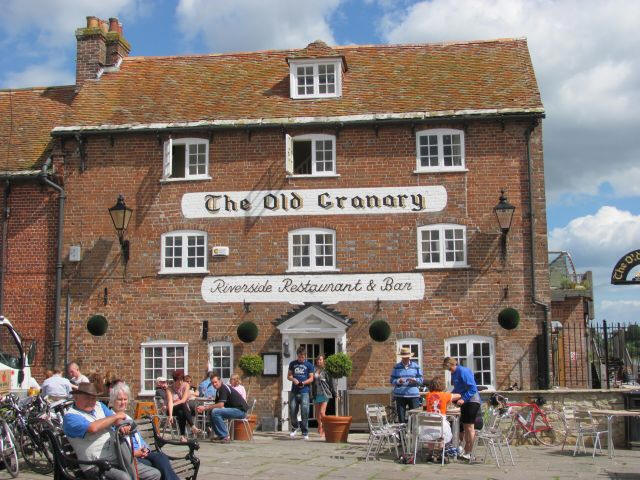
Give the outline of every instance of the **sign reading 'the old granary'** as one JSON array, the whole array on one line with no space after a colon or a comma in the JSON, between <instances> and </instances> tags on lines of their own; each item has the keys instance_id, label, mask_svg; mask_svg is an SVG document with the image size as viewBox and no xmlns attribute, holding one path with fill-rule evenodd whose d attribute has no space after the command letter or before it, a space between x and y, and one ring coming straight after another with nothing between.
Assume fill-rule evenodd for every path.
<instances>
[{"instance_id":1,"label":"sign reading 'the old granary'","mask_svg":"<svg viewBox=\"0 0 640 480\"><path fill-rule=\"evenodd\" d=\"M262 275L211 277L204 278L201 288L202 297L206 302L213 303L240 302L287 302L295 304L310 302L336 303L344 301L407 300L421 300L424 296L424 279L421 273L384 273L380 274L295 275Z\"/></svg>"},{"instance_id":2,"label":"sign reading 'the old granary'","mask_svg":"<svg viewBox=\"0 0 640 480\"><path fill-rule=\"evenodd\" d=\"M640 284L640 271L632 279L628 279L629 274L634 267L640 265L640 249L629 252L616 263L612 272L611 279L611 284Z\"/></svg>"},{"instance_id":3,"label":"sign reading 'the old granary'","mask_svg":"<svg viewBox=\"0 0 640 480\"><path fill-rule=\"evenodd\" d=\"M230 218L264 216L305 215L337 215L410 213L435 212L443 210L447 202L447 190L442 186L406 187L328 189L282 190L186 193L182 199L182 213L187 218Z\"/></svg>"}]
</instances>

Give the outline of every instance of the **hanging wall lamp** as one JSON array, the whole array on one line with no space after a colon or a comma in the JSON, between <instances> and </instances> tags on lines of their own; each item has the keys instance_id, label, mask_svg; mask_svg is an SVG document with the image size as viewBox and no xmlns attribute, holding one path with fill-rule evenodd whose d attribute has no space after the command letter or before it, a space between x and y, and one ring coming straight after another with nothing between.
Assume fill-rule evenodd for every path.
<instances>
[{"instance_id":1,"label":"hanging wall lamp","mask_svg":"<svg viewBox=\"0 0 640 480\"><path fill-rule=\"evenodd\" d=\"M129 259L129 241L124 239L124 234L127 229L132 213L132 209L126 206L123 195L120 194L115 205L108 210L117 233L121 248L124 263L127 264Z\"/></svg>"},{"instance_id":2,"label":"hanging wall lamp","mask_svg":"<svg viewBox=\"0 0 640 480\"><path fill-rule=\"evenodd\" d=\"M501 238L502 256L503 260L506 256L507 241L507 235L511 227L515 207L508 202L503 190L501 190L501 194L499 198L499 203L494 208L498 223L502 233Z\"/></svg>"}]
</instances>

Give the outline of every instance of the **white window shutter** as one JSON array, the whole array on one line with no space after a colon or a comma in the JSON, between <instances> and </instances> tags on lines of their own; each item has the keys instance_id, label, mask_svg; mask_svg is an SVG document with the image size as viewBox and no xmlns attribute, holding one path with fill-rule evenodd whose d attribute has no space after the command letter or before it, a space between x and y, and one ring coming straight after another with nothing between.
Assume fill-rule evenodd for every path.
<instances>
[{"instance_id":1,"label":"white window shutter","mask_svg":"<svg viewBox=\"0 0 640 480\"><path fill-rule=\"evenodd\" d=\"M294 164L293 151L292 138L289 134L285 134L286 146L285 158L286 164L286 173L293 176L294 170Z\"/></svg>"},{"instance_id":2,"label":"white window shutter","mask_svg":"<svg viewBox=\"0 0 640 480\"><path fill-rule=\"evenodd\" d=\"M163 177L168 179L171 175L172 167L172 139L171 137L164 142L164 146L163 169Z\"/></svg>"}]
</instances>

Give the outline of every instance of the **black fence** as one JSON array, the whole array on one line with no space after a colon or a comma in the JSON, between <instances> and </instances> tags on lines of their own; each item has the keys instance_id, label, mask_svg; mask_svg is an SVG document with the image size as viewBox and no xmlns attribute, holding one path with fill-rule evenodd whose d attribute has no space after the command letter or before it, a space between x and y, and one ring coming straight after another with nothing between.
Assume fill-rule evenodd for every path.
<instances>
[{"instance_id":1,"label":"black fence","mask_svg":"<svg viewBox=\"0 0 640 480\"><path fill-rule=\"evenodd\" d=\"M623 324L603 321L599 324L594 322L588 329L589 351L589 358L591 366L592 388L610 388L616 385L634 383L639 382L640 356L640 324Z\"/></svg>"}]
</instances>

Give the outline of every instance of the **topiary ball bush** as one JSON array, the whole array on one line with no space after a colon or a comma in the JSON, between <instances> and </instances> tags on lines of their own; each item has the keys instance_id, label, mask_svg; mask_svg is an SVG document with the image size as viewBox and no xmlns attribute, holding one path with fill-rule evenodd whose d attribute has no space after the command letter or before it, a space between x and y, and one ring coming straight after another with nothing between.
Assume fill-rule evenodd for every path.
<instances>
[{"instance_id":1,"label":"topiary ball bush","mask_svg":"<svg viewBox=\"0 0 640 480\"><path fill-rule=\"evenodd\" d=\"M353 366L352 359L346 354L341 352L330 355L326 358L325 363L325 368L330 375L335 379L350 376Z\"/></svg>"},{"instance_id":2,"label":"topiary ball bush","mask_svg":"<svg viewBox=\"0 0 640 480\"><path fill-rule=\"evenodd\" d=\"M516 328L518 326L520 318L519 313L516 309L512 308L505 308L499 313L498 318L498 322L501 327L507 330L511 330Z\"/></svg>"},{"instance_id":3,"label":"topiary ball bush","mask_svg":"<svg viewBox=\"0 0 640 480\"><path fill-rule=\"evenodd\" d=\"M91 335L96 336L101 336L105 334L108 328L108 323L106 318L102 315L94 315L89 318L87 325L87 329Z\"/></svg>"},{"instance_id":4,"label":"topiary ball bush","mask_svg":"<svg viewBox=\"0 0 640 480\"><path fill-rule=\"evenodd\" d=\"M264 366L262 357L260 355L250 354L241 356L239 360L239 366L243 371L246 376L255 376L260 375L263 371Z\"/></svg>"},{"instance_id":5,"label":"topiary ball bush","mask_svg":"<svg viewBox=\"0 0 640 480\"><path fill-rule=\"evenodd\" d=\"M238 337L242 342L247 343L253 342L257 338L258 334L258 328L255 322L247 321L240 324L237 329L237 333Z\"/></svg>"},{"instance_id":6,"label":"topiary ball bush","mask_svg":"<svg viewBox=\"0 0 640 480\"><path fill-rule=\"evenodd\" d=\"M383 342L387 340L391 334L391 329L388 323L384 320L377 320L372 322L369 328L369 334L372 339L377 342Z\"/></svg>"}]
</instances>

